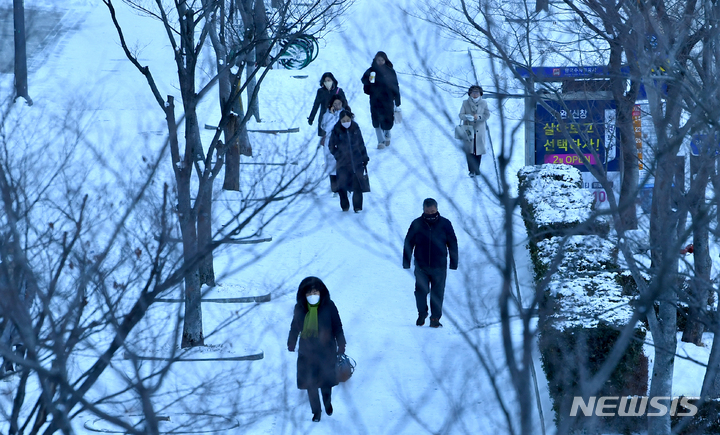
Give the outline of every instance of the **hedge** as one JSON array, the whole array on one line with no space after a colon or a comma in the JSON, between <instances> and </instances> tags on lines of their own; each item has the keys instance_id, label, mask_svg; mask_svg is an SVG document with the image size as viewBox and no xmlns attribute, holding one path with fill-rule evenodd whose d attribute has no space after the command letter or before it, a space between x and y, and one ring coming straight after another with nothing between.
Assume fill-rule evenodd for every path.
<instances>
[{"instance_id":1,"label":"hedge","mask_svg":"<svg viewBox=\"0 0 720 435\"><path fill-rule=\"evenodd\" d=\"M588 378L597 372L633 314L632 303L635 295L624 271L619 270L617 262L617 244L609 235L609 225L605 222L587 224L592 214L593 198L582 186L582 179L579 171L572 166L548 164L522 168L518 174L522 194L521 211L529 238L529 247L536 284L546 278L555 259L560 259L557 268L553 270L544 293L539 326L539 345L543 368L548 381L557 426L568 424L571 432L606 431L629 433L645 426L646 419L627 417L602 419L580 416L572 418L570 412L573 397L582 395L580 390L581 378ZM634 330L634 338L608 380L596 396L645 396L648 389L648 361L642 349L646 331L645 325L638 322Z\"/></svg>"}]
</instances>

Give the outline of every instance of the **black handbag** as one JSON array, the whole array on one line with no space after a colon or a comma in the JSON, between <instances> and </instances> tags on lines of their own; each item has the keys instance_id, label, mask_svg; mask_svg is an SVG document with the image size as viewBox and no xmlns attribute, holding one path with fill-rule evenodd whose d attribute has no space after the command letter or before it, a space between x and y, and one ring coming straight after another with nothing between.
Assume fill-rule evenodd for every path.
<instances>
[{"instance_id":1,"label":"black handbag","mask_svg":"<svg viewBox=\"0 0 720 435\"><path fill-rule=\"evenodd\" d=\"M356 174L361 192L366 193L370 192L371 191L369 181L368 174L366 166L361 174Z\"/></svg>"},{"instance_id":2,"label":"black handbag","mask_svg":"<svg viewBox=\"0 0 720 435\"><path fill-rule=\"evenodd\" d=\"M356 362L351 358L344 354L338 354L337 357L336 370L336 374L338 382L345 382L350 379L350 378L354 372L356 366Z\"/></svg>"}]
</instances>

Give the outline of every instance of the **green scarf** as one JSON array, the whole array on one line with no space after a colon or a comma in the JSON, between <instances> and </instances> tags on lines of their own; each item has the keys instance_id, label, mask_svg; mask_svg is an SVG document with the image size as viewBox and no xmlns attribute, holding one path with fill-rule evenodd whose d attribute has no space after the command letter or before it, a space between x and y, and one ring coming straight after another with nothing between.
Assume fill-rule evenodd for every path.
<instances>
[{"instance_id":1,"label":"green scarf","mask_svg":"<svg viewBox=\"0 0 720 435\"><path fill-rule=\"evenodd\" d=\"M305 317L304 322L303 329L300 337L306 339L318 336L318 310L319 302L318 304L312 305L308 304L308 312Z\"/></svg>"}]
</instances>

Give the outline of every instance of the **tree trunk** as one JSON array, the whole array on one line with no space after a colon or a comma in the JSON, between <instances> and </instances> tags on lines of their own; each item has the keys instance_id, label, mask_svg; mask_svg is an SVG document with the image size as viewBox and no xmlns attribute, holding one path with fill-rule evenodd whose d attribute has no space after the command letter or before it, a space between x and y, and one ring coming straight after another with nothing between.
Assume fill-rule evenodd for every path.
<instances>
[{"instance_id":1,"label":"tree trunk","mask_svg":"<svg viewBox=\"0 0 720 435\"><path fill-rule=\"evenodd\" d=\"M198 192L198 214L197 219L198 241L198 252L201 256L199 267L199 280L200 284L205 284L209 286L215 286L215 280L213 264L212 245L212 213L213 181L210 179L201 182Z\"/></svg>"},{"instance_id":2,"label":"tree trunk","mask_svg":"<svg viewBox=\"0 0 720 435\"><path fill-rule=\"evenodd\" d=\"M24 0L13 0L14 36L14 73L16 94L15 99L21 97L25 99L27 104L31 106L33 102L29 95L28 86L27 51L26 50L26 35L24 15Z\"/></svg>"},{"instance_id":3,"label":"tree trunk","mask_svg":"<svg viewBox=\"0 0 720 435\"><path fill-rule=\"evenodd\" d=\"M655 350L655 355L649 395L651 399L655 397L672 397L673 378L675 350L677 346L677 306L672 290L663 293L671 300L660 300L657 327L651 329ZM648 433L655 435L671 435L671 422L669 409L670 403L666 400L659 402L668 407L668 412L660 416L654 416L648 415ZM650 310L649 315L654 315L654 310Z\"/></svg>"},{"instance_id":4,"label":"tree trunk","mask_svg":"<svg viewBox=\"0 0 720 435\"><path fill-rule=\"evenodd\" d=\"M254 64L249 61L246 66L246 77L249 79L247 88L248 102L249 107L248 109L257 122L261 122L259 111L259 94L253 97L256 87L256 78L252 75L256 68Z\"/></svg>"},{"instance_id":5,"label":"tree trunk","mask_svg":"<svg viewBox=\"0 0 720 435\"><path fill-rule=\"evenodd\" d=\"M223 190L230 190L239 191L240 159L240 155L239 140L235 139L227 143L227 148L225 160L225 174L223 186ZM227 125L225 134L226 142L235 136L237 126L239 123L238 118L235 114L231 114Z\"/></svg>"},{"instance_id":6,"label":"tree trunk","mask_svg":"<svg viewBox=\"0 0 720 435\"><path fill-rule=\"evenodd\" d=\"M620 194L619 209L620 219L624 230L630 230L637 229L638 222L635 203L638 191L639 173L637 150L634 133L634 128L632 120L632 112L634 108L634 102L629 103L625 101L622 103L618 102L618 127L620 131L620 150L622 157L622 180L620 188Z\"/></svg>"},{"instance_id":7,"label":"tree trunk","mask_svg":"<svg viewBox=\"0 0 720 435\"><path fill-rule=\"evenodd\" d=\"M711 314L712 318L711 329L714 334L713 342L708 362L707 369L703 382L701 393L701 397L707 400L716 399L720 399L720 317L718 311L713 311Z\"/></svg>"},{"instance_id":8,"label":"tree trunk","mask_svg":"<svg viewBox=\"0 0 720 435\"><path fill-rule=\"evenodd\" d=\"M197 251L196 221L191 203L190 183L193 169L191 156L186 155L180 160L177 126L174 111L174 101L173 97L168 97L165 109L169 135L173 166L178 192L178 200L177 209L182 238L184 260L186 264L185 277L185 312L181 344L182 348L205 345L202 326L201 287L199 282L197 266L193 264Z\"/></svg>"},{"instance_id":9,"label":"tree trunk","mask_svg":"<svg viewBox=\"0 0 720 435\"><path fill-rule=\"evenodd\" d=\"M611 44L611 53L609 65L611 72L610 86L617 105L617 127L619 131L619 150L622 163L622 174L620 190L620 198L618 202L620 220L623 230L637 229L638 222L635 203L638 189L639 169L632 114L635 107L635 102L638 91L638 86L631 86L630 91L626 93L626 85L627 81L621 74L623 48L619 43Z\"/></svg>"},{"instance_id":10,"label":"tree trunk","mask_svg":"<svg viewBox=\"0 0 720 435\"><path fill-rule=\"evenodd\" d=\"M691 156L691 190L689 209L692 217L693 239L694 275L689 286L689 312L688 321L682 336L682 341L700 346L702 342L702 336L704 332L710 288L710 279L712 263L709 250L709 224L708 209L705 199L705 193L709 180L710 165L714 171L715 160L706 158L702 152L700 157Z\"/></svg>"},{"instance_id":11,"label":"tree trunk","mask_svg":"<svg viewBox=\"0 0 720 435\"><path fill-rule=\"evenodd\" d=\"M701 395L705 400L716 399L720 399L720 314L716 309L707 314L710 321L709 329L714 333L713 342L705 376L702 385ZM712 177L712 182L715 192L720 192L720 174L714 173ZM720 198L717 194L715 205L717 210L720 210Z\"/></svg>"},{"instance_id":12,"label":"tree trunk","mask_svg":"<svg viewBox=\"0 0 720 435\"><path fill-rule=\"evenodd\" d=\"M198 268L198 280L200 284L214 285L213 251L209 249L212 239L212 205L212 186L214 178L210 177L204 178L202 173L198 173L198 186L196 204L197 215L193 217L197 226L197 236L194 254L202 255ZM185 103L185 133L186 145L193 150L194 155L200 153L204 155L202 151L202 143L197 115L195 98L191 97L189 102Z\"/></svg>"},{"instance_id":13,"label":"tree trunk","mask_svg":"<svg viewBox=\"0 0 720 435\"><path fill-rule=\"evenodd\" d=\"M216 21L212 22L208 33L215 53L220 107L221 113L223 117L227 116L227 121L224 125L223 132L225 143L225 151L219 151L218 157L224 153L223 165L225 170L223 189L239 191L239 169L240 161L238 147L238 141L236 137L237 127L237 116L233 113L227 113L233 105L228 103L232 98L233 85L236 79L228 66L236 62L236 59L230 59L224 25L224 13L222 8L220 31L216 31ZM234 4L230 9L229 21L233 22ZM204 0L203 4L206 10L210 10L210 5ZM207 20L216 20L215 15L210 15ZM201 271L201 280L203 280L203 275Z\"/></svg>"},{"instance_id":14,"label":"tree trunk","mask_svg":"<svg viewBox=\"0 0 720 435\"><path fill-rule=\"evenodd\" d=\"M648 311L649 324L655 346L655 358L651 380L650 397L672 397L672 392L675 350L677 345L677 307L675 290L677 285L677 253L672 251L676 244L676 233L677 223L672 211L673 181L675 170L675 153L667 153L658 163L652 202L650 234L653 282L650 287L658 290L655 299L659 304L659 312L656 319L652 306ZM655 435L670 435L671 431L670 412L660 416L648 416L648 433Z\"/></svg>"},{"instance_id":15,"label":"tree trunk","mask_svg":"<svg viewBox=\"0 0 720 435\"><path fill-rule=\"evenodd\" d=\"M241 95L239 92L241 86L240 76L237 80L235 99L233 101L233 111L237 114L236 123L236 133L239 129L239 134L237 137L239 153L252 158L252 147L249 140L246 123L241 122L245 116L245 112L243 107ZM238 174L239 172L239 159L238 161Z\"/></svg>"},{"instance_id":16,"label":"tree trunk","mask_svg":"<svg viewBox=\"0 0 720 435\"><path fill-rule=\"evenodd\" d=\"M270 50L270 40L268 32L268 23L264 1L260 0L255 0L254 2L253 15L253 19L254 35L256 39L255 49L256 57L255 63L259 66L265 67L269 66ZM253 0L245 0L251 2L253 1Z\"/></svg>"}]
</instances>

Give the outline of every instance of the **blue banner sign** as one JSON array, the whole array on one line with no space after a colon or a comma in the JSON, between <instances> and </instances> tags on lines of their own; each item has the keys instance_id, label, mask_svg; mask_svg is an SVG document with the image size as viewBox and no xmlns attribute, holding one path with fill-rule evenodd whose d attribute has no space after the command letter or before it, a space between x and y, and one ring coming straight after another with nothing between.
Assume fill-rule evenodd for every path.
<instances>
[{"instance_id":1,"label":"blue banner sign","mask_svg":"<svg viewBox=\"0 0 720 435\"><path fill-rule=\"evenodd\" d=\"M557 81L569 79L581 79L604 78L610 77L610 71L608 66L576 66L554 67L533 67L529 70L524 67L516 67L516 70L521 77L526 78L534 77L537 81ZM630 72L628 66L622 66L620 72L623 77L628 77Z\"/></svg>"},{"instance_id":2,"label":"blue banner sign","mask_svg":"<svg viewBox=\"0 0 720 435\"><path fill-rule=\"evenodd\" d=\"M715 140L709 140L707 134L694 134L691 138L690 144L692 156L699 156L702 154L706 156L716 156L720 154L720 141L715 134Z\"/></svg>"},{"instance_id":3,"label":"blue banner sign","mask_svg":"<svg viewBox=\"0 0 720 435\"><path fill-rule=\"evenodd\" d=\"M615 119L616 106L613 100L570 100L562 102L546 99L545 103L557 112L558 118L541 104L537 105L535 115L535 164L553 163L558 164L567 164L575 166L582 172L589 172L584 165L584 159L593 164L607 165L607 171L618 171L619 167L617 148L617 131ZM573 144L576 145L583 157L579 156L573 149ZM596 157L591 150L595 150Z\"/></svg>"}]
</instances>

